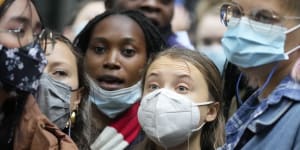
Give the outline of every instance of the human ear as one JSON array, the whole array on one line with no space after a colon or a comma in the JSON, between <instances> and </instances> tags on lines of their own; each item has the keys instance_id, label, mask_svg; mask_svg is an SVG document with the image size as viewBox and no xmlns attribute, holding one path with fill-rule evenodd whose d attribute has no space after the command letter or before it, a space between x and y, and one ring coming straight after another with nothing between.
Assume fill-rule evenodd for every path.
<instances>
[{"instance_id":1,"label":"human ear","mask_svg":"<svg viewBox=\"0 0 300 150\"><path fill-rule=\"evenodd\" d=\"M208 105L208 107L205 119L206 122L211 122L215 120L217 116L219 109L220 105L219 102L215 102L215 103Z\"/></svg>"}]
</instances>

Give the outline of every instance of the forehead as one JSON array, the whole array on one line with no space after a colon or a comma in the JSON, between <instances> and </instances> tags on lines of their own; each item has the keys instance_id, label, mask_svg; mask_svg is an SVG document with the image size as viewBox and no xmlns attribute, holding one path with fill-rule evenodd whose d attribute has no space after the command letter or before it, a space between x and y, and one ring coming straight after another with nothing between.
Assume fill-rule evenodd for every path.
<instances>
[{"instance_id":1,"label":"forehead","mask_svg":"<svg viewBox=\"0 0 300 150\"><path fill-rule=\"evenodd\" d=\"M121 38L120 35L125 36L127 36L133 38L137 38L140 40L144 40L144 33L140 26L132 19L126 16L122 15L113 15L107 17L102 20L101 20L95 25L93 34L94 36L103 34L107 35Z\"/></svg>"},{"instance_id":2,"label":"forehead","mask_svg":"<svg viewBox=\"0 0 300 150\"><path fill-rule=\"evenodd\" d=\"M198 82L198 81L202 82L203 80L203 76L199 69L189 62L181 59L175 59L168 56L162 56L157 59L150 65L148 69L147 74L148 75L152 73L157 73L163 75L167 75L165 76L172 77L178 75L178 76L185 75L190 76L194 81Z\"/></svg>"},{"instance_id":3,"label":"forehead","mask_svg":"<svg viewBox=\"0 0 300 150\"><path fill-rule=\"evenodd\" d=\"M30 18L34 17L38 17L37 11L35 7L31 1L29 0L16 0L12 2L12 3L4 14L4 16L3 18L8 19L10 19L12 17L19 17L21 16L26 17L30 17ZM1 19L2 21L2 17ZM16 11L17 10L19 11Z\"/></svg>"},{"instance_id":4,"label":"forehead","mask_svg":"<svg viewBox=\"0 0 300 150\"><path fill-rule=\"evenodd\" d=\"M65 43L61 41L57 40L56 39L54 46L55 47L51 47L53 46L51 42L49 42L47 43L47 47L46 49L48 53L49 51L49 55L47 55L47 59L49 63L58 61L59 62L64 62L64 63L76 66L76 58L74 54L72 52L71 48Z\"/></svg>"}]
</instances>

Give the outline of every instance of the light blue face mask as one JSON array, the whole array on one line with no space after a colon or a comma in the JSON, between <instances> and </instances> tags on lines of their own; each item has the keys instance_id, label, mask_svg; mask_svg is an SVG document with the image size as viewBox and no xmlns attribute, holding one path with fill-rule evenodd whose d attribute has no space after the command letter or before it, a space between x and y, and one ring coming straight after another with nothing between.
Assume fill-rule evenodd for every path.
<instances>
[{"instance_id":1,"label":"light blue face mask","mask_svg":"<svg viewBox=\"0 0 300 150\"><path fill-rule=\"evenodd\" d=\"M89 100L97 106L98 110L102 112L107 116L110 118L114 118L118 115L123 112L127 109L133 104L139 100L140 100L142 93L141 85L141 81L139 81L134 85L130 87L121 89L120 90L110 91L105 90L96 85L92 79L89 79L90 86L91 90L90 88Z\"/></svg>"},{"instance_id":2,"label":"light blue face mask","mask_svg":"<svg viewBox=\"0 0 300 150\"><path fill-rule=\"evenodd\" d=\"M266 24L251 20L246 17L242 17L241 19L233 18L229 21L228 26L228 30L226 31L222 40L222 44L224 48L225 55L229 61L238 66L244 68L256 67L278 61L288 60L288 55L300 48L300 44L296 47L285 53L284 48L285 39L287 34L296 30L300 27L300 24L288 30L286 28L279 26Z\"/></svg>"},{"instance_id":3,"label":"light blue face mask","mask_svg":"<svg viewBox=\"0 0 300 150\"><path fill-rule=\"evenodd\" d=\"M215 45L205 46L199 46L198 50L202 53L204 53L207 57L213 61L213 62L217 67L221 75L223 72L224 66L226 62L226 57L224 53L223 47L220 45L213 44Z\"/></svg>"}]
</instances>

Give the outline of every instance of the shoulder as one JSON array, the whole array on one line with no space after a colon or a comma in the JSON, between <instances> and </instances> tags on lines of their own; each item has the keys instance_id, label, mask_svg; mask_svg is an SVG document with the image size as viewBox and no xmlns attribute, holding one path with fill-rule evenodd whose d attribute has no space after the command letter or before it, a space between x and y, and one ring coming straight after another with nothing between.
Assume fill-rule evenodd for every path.
<instances>
[{"instance_id":1,"label":"shoulder","mask_svg":"<svg viewBox=\"0 0 300 150\"><path fill-rule=\"evenodd\" d=\"M15 149L38 149L42 148L44 149L56 147L60 147L60 149L71 149L69 150L77 149L76 145L75 145L71 139L60 130L43 115L40 110L35 100L32 95L30 95L27 100L23 113L21 117L19 125L16 130L14 146L15 146Z\"/></svg>"}]
</instances>

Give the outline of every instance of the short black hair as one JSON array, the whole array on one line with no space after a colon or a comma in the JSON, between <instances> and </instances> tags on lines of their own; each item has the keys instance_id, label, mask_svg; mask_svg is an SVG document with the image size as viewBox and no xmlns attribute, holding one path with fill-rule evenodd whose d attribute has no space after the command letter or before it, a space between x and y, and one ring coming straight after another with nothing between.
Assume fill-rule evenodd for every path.
<instances>
[{"instance_id":1,"label":"short black hair","mask_svg":"<svg viewBox=\"0 0 300 150\"><path fill-rule=\"evenodd\" d=\"M114 15L121 15L126 16L130 18L138 24L142 30L144 34L146 46L147 54L147 58L166 48L166 43L162 37L158 30L141 12L134 10L127 10L123 11L113 10L108 10L103 13L93 18L76 37L73 44L76 46L82 55L85 55L86 50L87 50L90 39L91 34L96 24L105 18Z\"/></svg>"}]
</instances>

